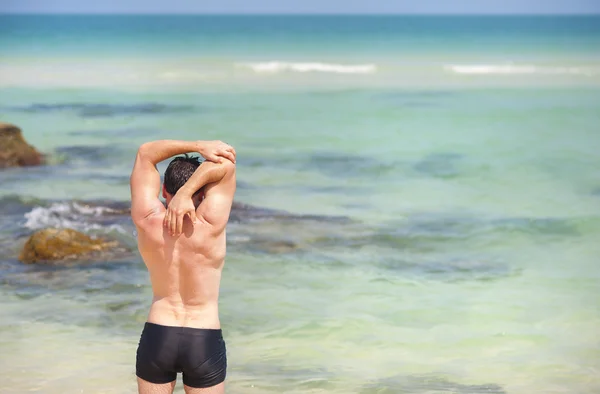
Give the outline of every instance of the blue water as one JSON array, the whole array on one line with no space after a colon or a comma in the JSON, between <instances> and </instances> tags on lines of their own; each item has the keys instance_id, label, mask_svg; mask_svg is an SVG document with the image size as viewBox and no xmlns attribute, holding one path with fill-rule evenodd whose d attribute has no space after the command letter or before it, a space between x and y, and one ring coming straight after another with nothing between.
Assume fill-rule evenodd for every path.
<instances>
[{"instance_id":1,"label":"blue water","mask_svg":"<svg viewBox=\"0 0 600 394\"><path fill-rule=\"evenodd\" d=\"M150 139L221 139L237 147L239 188L235 199L255 208L235 211L228 232L228 257L222 283L221 312L230 358L228 393L600 393L600 271L598 267L600 224L600 22L599 17L450 17L0 16L0 120L19 124L27 141L49 156L48 166L0 171L0 369L5 372L4 391L14 394L36 389L46 393L85 392L125 393L135 391L134 352L151 296L147 275L136 252L120 260L68 267L30 267L17 262L18 251L31 231L51 226L69 227L136 246L132 226L127 216L107 215L107 208L129 204L128 177L137 146Z\"/></svg>"}]
</instances>

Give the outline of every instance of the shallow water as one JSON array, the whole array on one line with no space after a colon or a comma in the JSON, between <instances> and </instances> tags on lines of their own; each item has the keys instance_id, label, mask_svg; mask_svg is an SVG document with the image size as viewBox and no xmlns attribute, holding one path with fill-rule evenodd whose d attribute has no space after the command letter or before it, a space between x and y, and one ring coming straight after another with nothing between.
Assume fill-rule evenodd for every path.
<instances>
[{"instance_id":1,"label":"shallow water","mask_svg":"<svg viewBox=\"0 0 600 394\"><path fill-rule=\"evenodd\" d=\"M0 172L0 369L5 372L3 392L86 393L127 393L135 390L134 353L151 298L147 275L135 248L135 233L128 216L112 211L128 207L128 179L137 145L152 138L221 139L234 145L238 153L238 203L228 229L228 255L222 282L221 319L229 353L228 393L595 393L600 391L600 271L598 267L600 224L600 155L600 93L597 74L528 74L518 70L507 76L497 68L482 74L421 73L387 79L385 60L406 49L420 69L432 58L471 59L476 63L514 61L503 54L529 54L526 61L595 67L598 29L556 24L565 35L558 41L553 28L523 29L506 38L482 33L483 47L468 45L468 55L458 47L440 44L424 49L402 39L403 33L390 28L389 39L378 36L379 50L358 45L359 35L332 39L329 54L298 31L286 32L299 41L282 52L262 35L259 21L245 31L233 21L220 49L236 62L305 61L345 65L377 62L376 72L349 74L322 67L306 73L289 67L270 74L245 70L213 83L150 83L142 78L120 85L131 62L114 62L119 78L103 62L141 42L149 52L138 55L139 73L168 64L164 61L143 63L143 58L167 49L170 41L152 43L141 35L106 49L102 31L90 29L85 53L69 35L57 35L53 55L17 41L0 40L12 63L22 62L20 72L0 94L0 119L20 125L27 140L49 156L49 166ZM100 261L80 266L25 267L15 259L25 239L34 229L62 225L118 239L132 251L115 262ZM174 46L170 63L221 68L219 48L205 52ZM59 66L52 81L32 73L42 60L57 61L74 73L70 80ZM23 21L14 29L34 36L41 31ZM87 69L71 59L76 56L100 68ZM245 52L239 48L244 36L256 46ZM89 49L106 51L108 59L91 57ZM367 20L365 37L375 28ZM203 41L203 32L188 39Z\"/></svg>"}]
</instances>

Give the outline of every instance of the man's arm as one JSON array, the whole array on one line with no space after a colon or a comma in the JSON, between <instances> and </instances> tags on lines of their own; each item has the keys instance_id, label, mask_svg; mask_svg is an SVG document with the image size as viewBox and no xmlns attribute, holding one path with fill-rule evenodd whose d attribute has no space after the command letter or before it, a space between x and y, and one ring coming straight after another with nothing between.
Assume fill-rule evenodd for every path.
<instances>
[{"instance_id":1,"label":"man's arm","mask_svg":"<svg viewBox=\"0 0 600 394\"><path fill-rule=\"evenodd\" d=\"M161 211L164 207L159 199L159 195L161 187L160 182L160 175L156 167L158 163L175 155L195 151L199 151L199 142L193 141L159 140L142 144L138 150L130 179L131 199L132 203L131 212L132 218L136 223L143 219Z\"/></svg>"},{"instance_id":2,"label":"man's arm","mask_svg":"<svg viewBox=\"0 0 600 394\"><path fill-rule=\"evenodd\" d=\"M236 188L235 169L235 164L227 159L220 163L204 162L179 190L171 201L166 213L164 223L168 227L170 234L179 235L182 231L184 217L188 214L194 223L196 217L218 229L224 228L227 224ZM191 199L193 195L204 186L205 197L196 210L194 215Z\"/></svg>"},{"instance_id":3,"label":"man's arm","mask_svg":"<svg viewBox=\"0 0 600 394\"><path fill-rule=\"evenodd\" d=\"M138 151L130 180L132 207L132 219L136 223L165 209L159 199L160 188L160 174L155 166L160 162L176 155L191 152L198 152L206 159L214 162L229 161L235 161L235 150L230 146L220 141L193 141L159 140L142 144Z\"/></svg>"}]
</instances>

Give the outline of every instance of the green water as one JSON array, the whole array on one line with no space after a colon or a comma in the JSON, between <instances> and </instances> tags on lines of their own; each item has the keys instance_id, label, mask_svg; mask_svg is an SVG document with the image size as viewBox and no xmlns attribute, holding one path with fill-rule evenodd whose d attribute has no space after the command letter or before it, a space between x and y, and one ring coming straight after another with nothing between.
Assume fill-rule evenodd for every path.
<instances>
[{"instance_id":1,"label":"green water","mask_svg":"<svg viewBox=\"0 0 600 394\"><path fill-rule=\"evenodd\" d=\"M599 330L597 239L600 230L597 164L598 91L452 91L448 92L374 91L316 93L163 95L161 102L198 106L198 112L141 117L127 116L82 120L67 111L31 114L12 113L10 120L22 126L29 141L71 164L56 164L57 170L11 170L4 174L2 194L52 199L128 199L127 176L137 144L153 138L206 139L219 138L237 146L239 184L238 201L299 214L342 215L352 222L268 221L232 224L230 250L223 279L221 311L230 357L229 387L231 392L504 392L510 393L547 392L594 393L598 388ZM4 274L1 348L12 357L2 359L2 370L7 371L10 393L33 387L29 374L43 364L42 378L34 383L44 392L105 392L130 392L134 389L133 356L150 298L150 287L139 260L107 271L105 266L52 272L20 271L9 258L10 274ZM84 146L106 159L79 157L64 146ZM21 92L22 101L42 101L54 92ZM119 102L150 102L149 97L123 93L117 96ZM288 243L276 250L261 247L261 240Z\"/></svg>"}]
</instances>

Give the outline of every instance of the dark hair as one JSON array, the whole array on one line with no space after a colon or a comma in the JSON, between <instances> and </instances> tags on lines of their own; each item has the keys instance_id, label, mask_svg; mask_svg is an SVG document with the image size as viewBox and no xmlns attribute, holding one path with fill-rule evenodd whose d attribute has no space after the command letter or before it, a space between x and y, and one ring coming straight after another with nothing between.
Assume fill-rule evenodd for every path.
<instances>
[{"instance_id":1,"label":"dark hair","mask_svg":"<svg viewBox=\"0 0 600 394\"><path fill-rule=\"evenodd\" d=\"M191 157L186 154L183 156L178 156L171 161L165 171L164 178L164 184L167 192L173 195L184 185L202 163L198 157Z\"/></svg>"}]
</instances>

